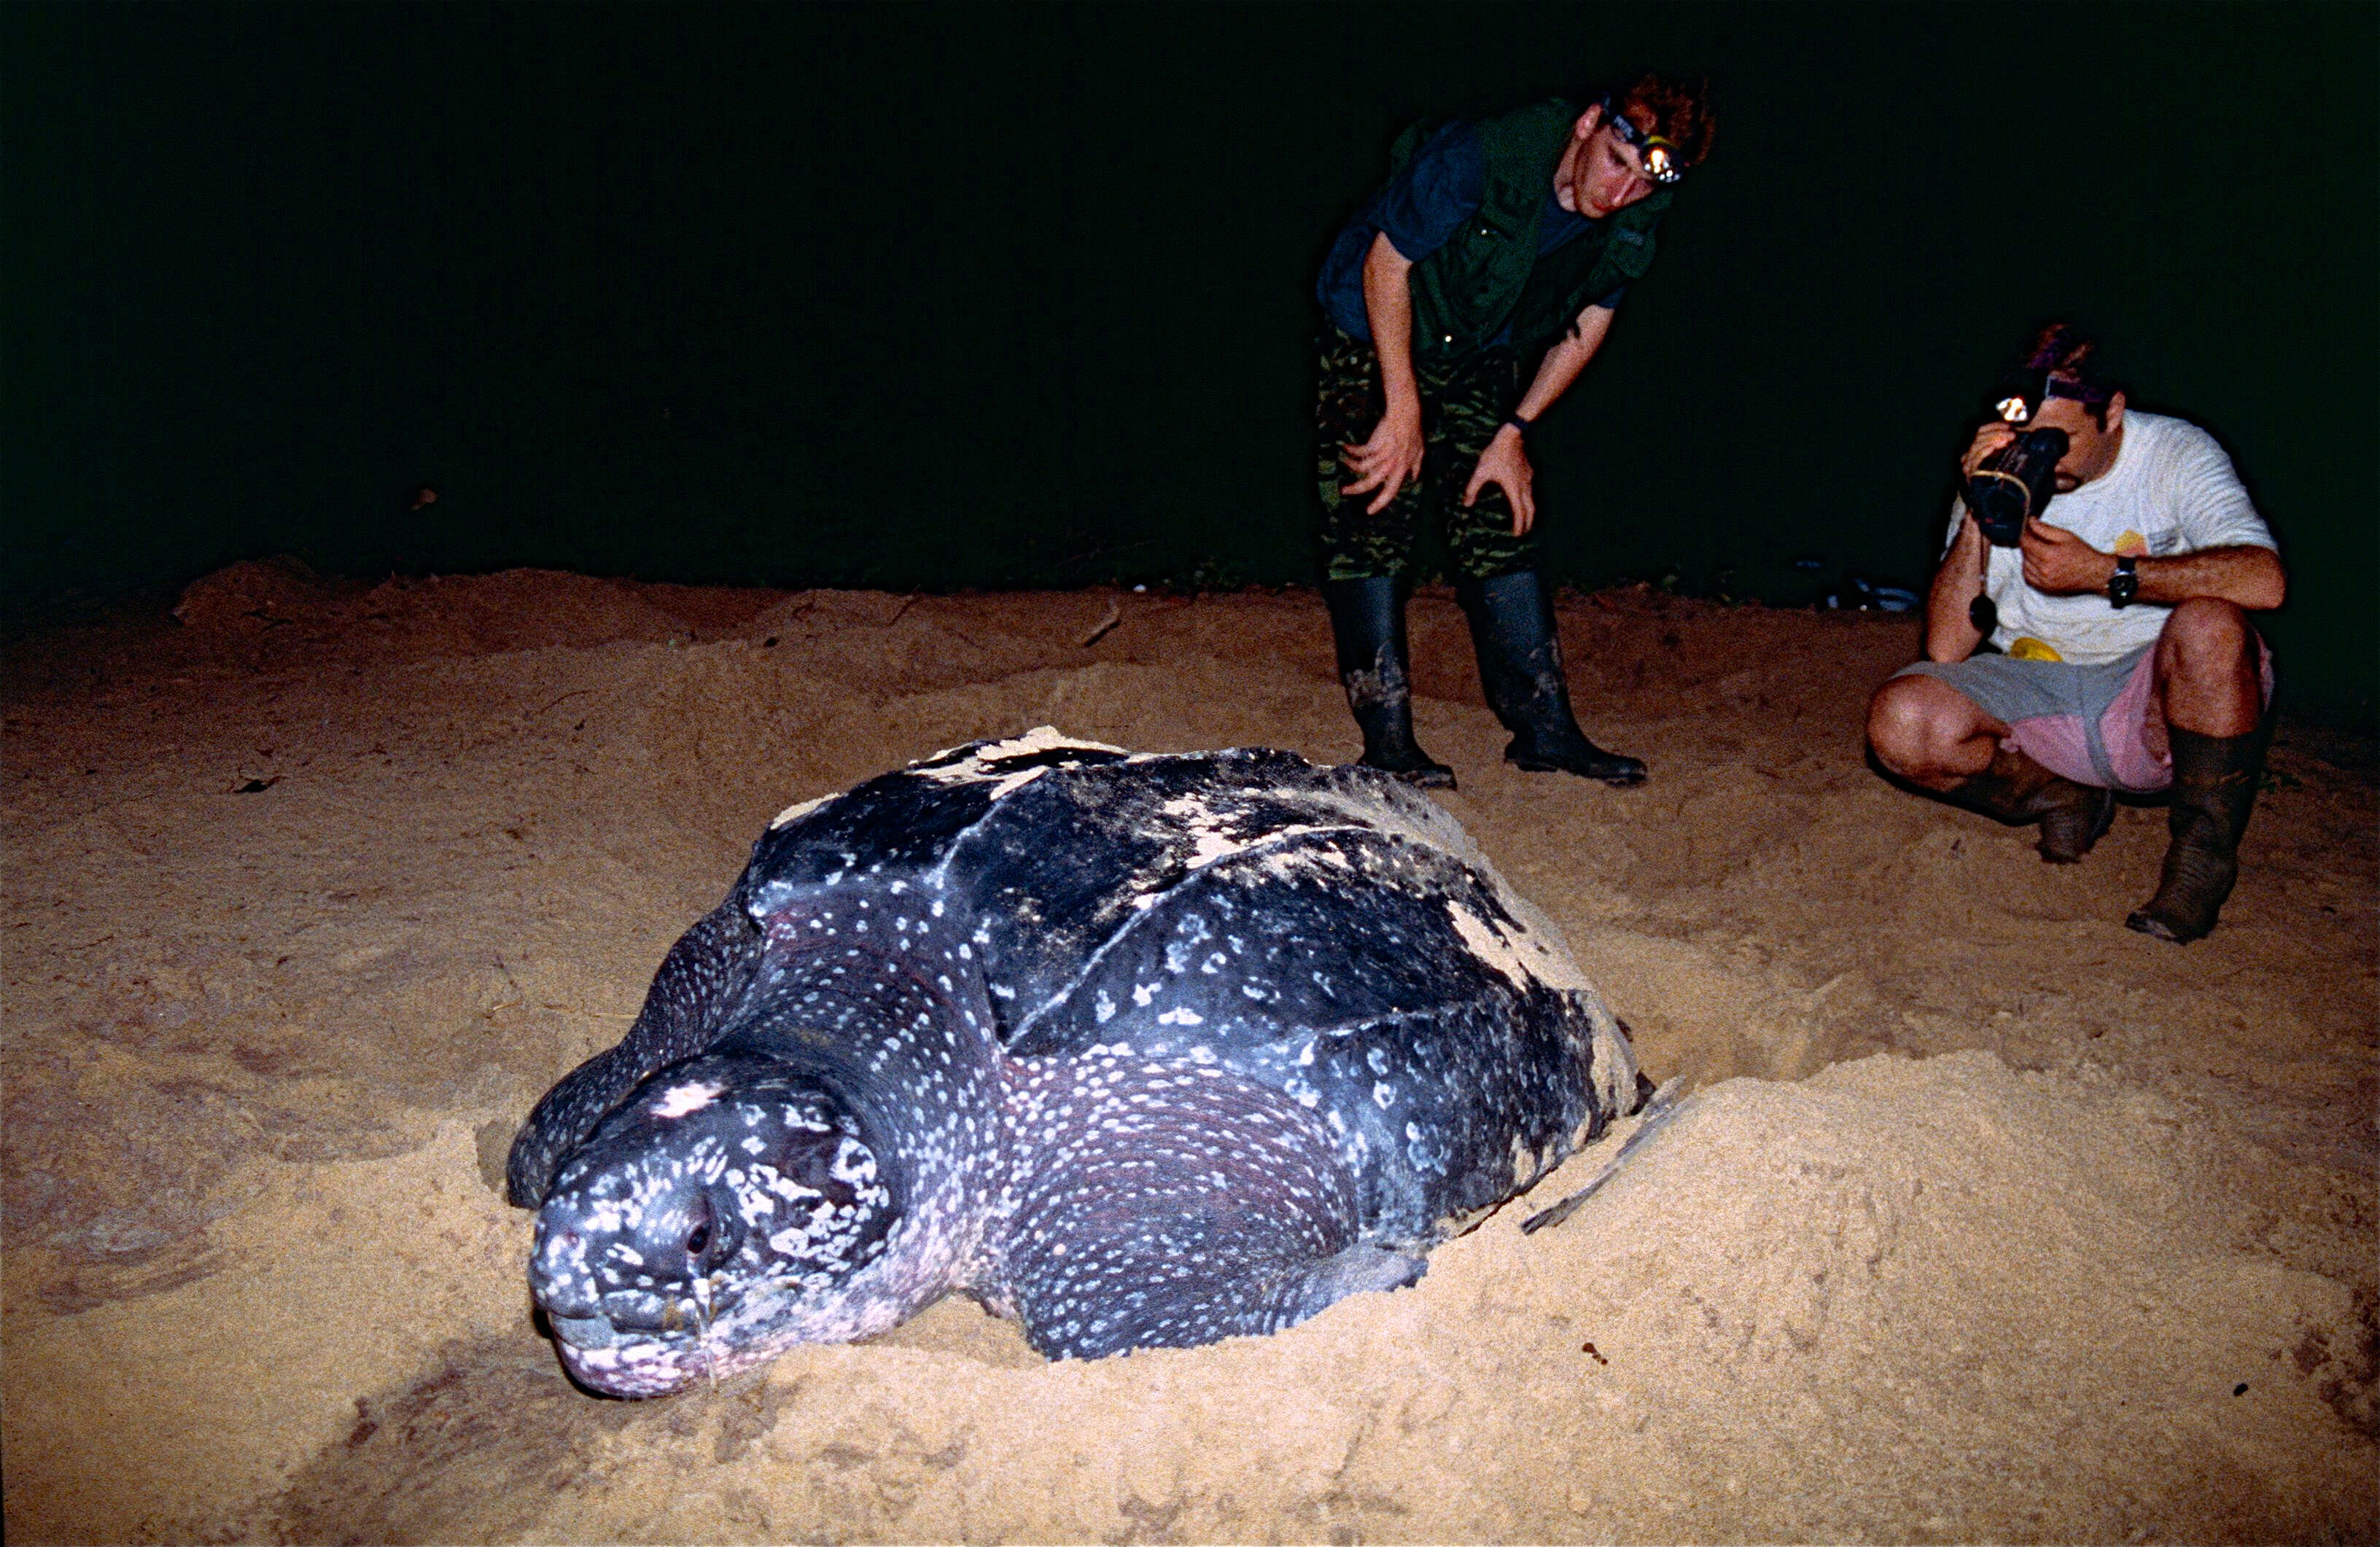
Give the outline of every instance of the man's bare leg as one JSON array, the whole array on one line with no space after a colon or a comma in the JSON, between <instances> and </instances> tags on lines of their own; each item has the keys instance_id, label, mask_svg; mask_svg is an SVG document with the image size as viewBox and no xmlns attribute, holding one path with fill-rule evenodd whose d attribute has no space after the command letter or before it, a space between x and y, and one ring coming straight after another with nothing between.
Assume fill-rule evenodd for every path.
<instances>
[{"instance_id":1,"label":"man's bare leg","mask_svg":"<svg viewBox=\"0 0 2380 1547\"><path fill-rule=\"evenodd\" d=\"M1894 774L1925 789L1946 793L1966 780L1987 771L2010 727L1985 711L1965 695L1937 677L1912 675L1890 679L1872 696L1868 719L1868 741L1882 764Z\"/></svg>"},{"instance_id":2,"label":"man's bare leg","mask_svg":"<svg viewBox=\"0 0 2380 1547\"><path fill-rule=\"evenodd\" d=\"M2228 737L2252 733L2261 722L2264 708L2259 640L2243 610L2217 598L2193 598L2179 605L2168 620L2155 649L2156 701L2165 723L2204 736Z\"/></svg>"},{"instance_id":3,"label":"man's bare leg","mask_svg":"<svg viewBox=\"0 0 2380 1547\"><path fill-rule=\"evenodd\" d=\"M1871 699L1868 737L1879 761L1891 772L1957 804L2010 824L2038 823L2042 828L2038 850L2046 862L2069 864L2081 859L2107 829L2113 815L2113 792L2064 779L2001 743L2011 729L1951 685L1929 675L1909 675L1888 680Z\"/></svg>"}]
</instances>

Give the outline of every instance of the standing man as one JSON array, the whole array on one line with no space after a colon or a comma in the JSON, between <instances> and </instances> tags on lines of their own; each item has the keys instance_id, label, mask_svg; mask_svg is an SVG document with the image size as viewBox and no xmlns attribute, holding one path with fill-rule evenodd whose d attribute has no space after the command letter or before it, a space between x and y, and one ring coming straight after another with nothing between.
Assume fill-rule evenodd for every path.
<instances>
[{"instance_id":1,"label":"standing man","mask_svg":"<svg viewBox=\"0 0 2380 1547\"><path fill-rule=\"evenodd\" d=\"M1952 509L1949 545L1929 596L1925 659L1886 682L1871 700L1867 736L1880 763L1908 781L2008 824L2038 824L2040 855L2051 863L2077 862L2109 827L2116 792L2170 792L2169 844L2156 894L2126 920L2131 929L2181 944L2209 933L2238 874L2237 846L2258 787L2271 661L2249 615L2281 605L2287 582L2272 537L2216 439L2185 420L2132 410L2092 366L2093 344L2070 325L2046 327L2001 399L2001 418L1978 430L1961 464L1968 477L2022 429L2055 429L2068 437L2046 504L2034 510L2014 547L1991 546L1962 498Z\"/></svg>"},{"instance_id":2,"label":"standing man","mask_svg":"<svg viewBox=\"0 0 2380 1547\"><path fill-rule=\"evenodd\" d=\"M1593 744L1572 718L1551 607L1536 568L1530 431L1599 349L1625 286L1650 266L1656 228L1682 175L1707 155L1715 129L1703 88L1647 76L1623 93L1580 104L1555 98L1495 117L1407 131L1391 150L1392 177L1335 242L1317 286L1329 320L1319 339L1317 461L1328 598L1342 684L1365 741L1364 763L1423 786L1452 788L1453 772L1420 749L1413 733L1403 607L1426 475L1444 512L1488 703L1512 735L1505 757L1524 770L1561 770L1620 786L1642 781L1645 764Z\"/></svg>"}]
</instances>

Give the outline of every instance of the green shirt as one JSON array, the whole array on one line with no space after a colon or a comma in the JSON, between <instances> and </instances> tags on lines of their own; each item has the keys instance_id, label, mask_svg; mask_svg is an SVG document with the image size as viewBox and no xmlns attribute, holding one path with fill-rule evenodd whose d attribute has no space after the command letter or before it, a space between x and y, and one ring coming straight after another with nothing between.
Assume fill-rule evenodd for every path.
<instances>
[{"instance_id":1,"label":"green shirt","mask_svg":"<svg viewBox=\"0 0 2380 1547\"><path fill-rule=\"evenodd\" d=\"M1593 231L1538 258L1537 226L1554 175L1583 109L1558 97L1476 123L1487 166L1481 208L1437 250L1415 265L1409 279L1415 309L1414 343L1416 357L1435 362L1460 358L1482 349L1510 325L1512 346L1524 355L1547 347L1567 329L1588 303L1643 275L1654 257L1656 229L1673 195L1666 187L1596 223ZM1402 134L1391 151L1392 165L1402 168L1427 140L1430 125L1417 125Z\"/></svg>"}]
</instances>

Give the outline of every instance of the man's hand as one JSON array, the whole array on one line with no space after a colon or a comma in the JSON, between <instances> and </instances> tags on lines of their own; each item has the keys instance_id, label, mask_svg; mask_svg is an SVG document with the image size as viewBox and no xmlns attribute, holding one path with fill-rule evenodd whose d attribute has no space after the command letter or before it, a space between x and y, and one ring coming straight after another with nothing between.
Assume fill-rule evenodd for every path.
<instances>
[{"instance_id":1,"label":"man's hand","mask_svg":"<svg viewBox=\"0 0 2380 1547\"><path fill-rule=\"evenodd\" d=\"M1341 487L1342 495L1354 496L1378 489L1378 492L1367 507L1367 514L1376 514L1388 506L1406 481L1418 482L1426 444L1419 405L1418 401L1407 406L1391 405L1362 445L1342 445L1342 458L1357 476L1355 483Z\"/></svg>"},{"instance_id":2,"label":"man's hand","mask_svg":"<svg viewBox=\"0 0 2380 1547\"><path fill-rule=\"evenodd\" d=\"M2070 532L2044 524L2037 516L2028 519L2022 534L2022 573L2026 586L2046 594L2064 595L2103 592L2115 571L2116 556L2097 550Z\"/></svg>"},{"instance_id":3,"label":"man's hand","mask_svg":"<svg viewBox=\"0 0 2380 1547\"><path fill-rule=\"evenodd\" d=\"M1501 426L1479 459L1465 491L1462 504L1467 509L1474 506L1481 490L1491 483L1501 487L1513 512L1512 537L1527 536L1534 525L1533 469L1527 458L1522 432L1511 424Z\"/></svg>"},{"instance_id":4,"label":"man's hand","mask_svg":"<svg viewBox=\"0 0 2380 1547\"><path fill-rule=\"evenodd\" d=\"M2019 434L2019 427L2001 420L1993 420L1983 425L1976 432L1961 460L1962 478L1972 478L1977 468L1985 458L2014 441Z\"/></svg>"}]
</instances>

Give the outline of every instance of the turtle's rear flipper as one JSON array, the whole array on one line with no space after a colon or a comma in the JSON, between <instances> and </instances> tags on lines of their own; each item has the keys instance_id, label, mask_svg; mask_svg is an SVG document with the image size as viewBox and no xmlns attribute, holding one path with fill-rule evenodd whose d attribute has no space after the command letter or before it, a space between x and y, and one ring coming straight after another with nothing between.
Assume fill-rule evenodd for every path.
<instances>
[{"instance_id":1,"label":"turtle's rear flipper","mask_svg":"<svg viewBox=\"0 0 2380 1547\"><path fill-rule=\"evenodd\" d=\"M1532 1234L1541 1228L1563 1223L1616 1174L1621 1165L1648 1139L1670 1122L1685 1107L1684 1077L1676 1075L1644 1098L1635 1117L1635 1127L1604 1166L1583 1188L1523 1221L1523 1234ZM1640 1091L1648 1082L1639 1073Z\"/></svg>"},{"instance_id":2,"label":"turtle's rear flipper","mask_svg":"<svg viewBox=\"0 0 2380 1547\"><path fill-rule=\"evenodd\" d=\"M1279 1324L1283 1326L1305 1320L1350 1295L1368 1291L1388 1291L1408 1287L1420 1279L1427 1272L1427 1259L1358 1243L1309 1269L1291 1303L1294 1313Z\"/></svg>"},{"instance_id":3,"label":"turtle's rear flipper","mask_svg":"<svg viewBox=\"0 0 2380 1547\"><path fill-rule=\"evenodd\" d=\"M1421 1275L1423 1262L1359 1244L1354 1190L1330 1135L1310 1113L1277 1091L1217 1069L1155 1065L1105 1075L1094 1093L1060 1087L1026 1100L1073 1107L1060 1140L1031 1158L1002 1255L1002 1287L1036 1349L1050 1357L1095 1358L1142 1348L1197 1346L1234 1335L1269 1334L1302 1321L1354 1291L1399 1287ZM1043 1127L1029 1106L1022 1125L1029 1133Z\"/></svg>"}]
</instances>

